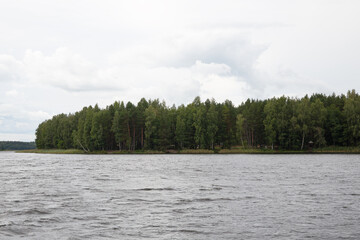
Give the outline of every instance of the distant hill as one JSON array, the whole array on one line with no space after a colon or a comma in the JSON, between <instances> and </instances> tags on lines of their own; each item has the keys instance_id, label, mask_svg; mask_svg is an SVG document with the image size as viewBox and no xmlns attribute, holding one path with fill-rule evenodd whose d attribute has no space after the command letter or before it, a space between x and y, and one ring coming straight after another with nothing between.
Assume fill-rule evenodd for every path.
<instances>
[{"instance_id":1,"label":"distant hill","mask_svg":"<svg viewBox=\"0 0 360 240\"><path fill-rule=\"evenodd\" d=\"M18 150L35 149L36 147L35 142L29 142L11 141L0 141L0 151L9 150Z\"/></svg>"}]
</instances>

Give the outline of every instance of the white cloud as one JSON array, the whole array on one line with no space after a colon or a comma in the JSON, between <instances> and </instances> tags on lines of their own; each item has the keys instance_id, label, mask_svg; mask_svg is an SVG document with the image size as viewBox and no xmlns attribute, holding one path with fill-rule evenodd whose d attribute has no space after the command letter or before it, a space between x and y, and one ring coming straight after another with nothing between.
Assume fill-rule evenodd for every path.
<instances>
[{"instance_id":1,"label":"white cloud","mask_svg":"<svg viewBox=\"0 0 360 240\"><path fill-rule=\"evenodd\" d=\"M25 141L29 142L30 141L34 141L35 137L35 134L27 134L9 133L1 133L0 131L0 141Z\"/></svg>"},{"instance_id":2,"label":"white cloud","mask_svg":"<svg viewBox=\"0 0 360 240\"><path fill-rule=\"evenodd\" d=\"M43 84L47 84L67 90L73 90L77 91L90 90L96 88L100 88L107 85L105 84L101 84L103 79L99 79L97 73L95 65L86 60L78 54L74 54L66 48L60 48L56 50L54 54L50 56L45 56L41 51L36 51L28 50L24 58L24 63L27 76L31 81ZM108 85L105 89L109 89Z\"/></svg>"},{"instance_id":3,"label":"white cloud","mask_svg":"<svg viewBox=\"0 0 360 240\"><path fill-rule=\"evenodd\" d=\"M45 120L51 118L51 115L49 113L42 111L28 112L28 111L24 113L30 118L28 119L35 120Z\"/></svg>"},{"instance_id":4,"label":"white cloud","mask_svg":"<svg viewBox=\"0 0 360 240\"><path fill-rule=\"evenodd\" d=\"M0 55L0 82L6 82L20 80L21 78L22 71L23 67L21 62L16 60L13 56L7 55Z\"/></svg>"},{"instance_id":5,"label":"white cloud","mask_svg":"<svg viewBox=\"0 0 360 240\"><path fill-rule=\"evenodd\" d=\"M40 111L31 111L24 109L28 106L25 104L15 104L16 102L15 100L14 103L8 104L0 104L0 126L1 124L0 133L0 140L3 136L3 140L16 140L16 136L21 137L22 140L30 141L34 140L34 136L35 130L40 122L50 118L52 116L46 112ZM9 139L4 138L9 136Z\"/></svg>"},{"instance_id":6,"label":"white cloud","mask_svg":"<svg viewBox=\"0 0 360 240\"><path fill-rule=\"evenodd\" d=\"M19 129L21 129L29 127L29 123L25 122L15 122L15 127Z\"/></svg>"},{"instance_id":7,"label":"white cloud","mask_svg":"<svg viewBox=\"0 0 360 240\"><path fill-rule=\"evenodd\" d=\"M195 33L193 37L185 36L178 38L174 36L162 37L154 45L146 46L140 46L136 50L132 49L118 52L109 56L107 63L97 64L66 48L59 48L52 54L46 55L40 51L28 50L23 59L19 61L23 67L24 77L34 84L46 85L72 92L97 91L116 91L115 96L120 94L123 98L139 100L141 97L166 99L172 103L178 104L189 101L196 96L204 93L208 95L219 96L218 92L222 84L217 84L217 88L212 88L205 83L207 78L211 77L214 84L223 80L234 89L249 85L246 81L248 76L253 74L253 65L263 48L251 44L239 33L230 33L226 30L224 31L216 30L215 32L207 31ZM243 84L230 84L241 80ZM8 91L8 95L16 93ZM227 94L229 98L234 94ZM246 100L243 98L237 97L237 99ZM238 41L234 41L235 35ZM230 77L235 80L229 81ZM239 93L243 92L239 89Z\"/></svg>"},{"instance_id":8,"label":"white cloud","mask_svg":"<svg viewBox=\"0 0 360 240\"><path fill-rule=\"evenodd\" d=\"M13 90L7 91L5 94L6 96L15 97L19 95L18 91L15 89Z\"/></svg>"}]
</instances>

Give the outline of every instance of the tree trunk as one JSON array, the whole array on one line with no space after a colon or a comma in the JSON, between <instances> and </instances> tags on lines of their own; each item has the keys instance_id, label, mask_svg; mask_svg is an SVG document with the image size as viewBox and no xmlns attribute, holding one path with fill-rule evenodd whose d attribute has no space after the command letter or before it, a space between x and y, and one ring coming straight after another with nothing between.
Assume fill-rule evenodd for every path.
<instances>
[{"instance_id":1,"label":"tree trunk","mask_svg":"<svg viewBox=\"0 0 360 240\"><path fill-rule=\"evenodd\" d=\"M79 146L80 145L85 152L89 152L89 150L84 148L84 147L78 139Z\"/></svg>"},{"instance_id":2,"label":"tree trunk","mask_svg":"<svg viewBox=\"0 0 360 240\"><path fill-rule=\"evenodd\" d=\"M144 147L144 140L143 127L141 129L141 146L143 150Z\"/></svg>"},{"instance_id":3,"label":"tree trunk","mask_svg":"<svg viewBox=\"0 0 360 240\"><path fill-rule=\"evenodd\" d=\"M135 144L136 146L135 141L135 129L136 131L135 127L135 123L133 121L133 150L135 150Z\"/></svg>"},{"instance_id":4,"label":"tree trunk","mask_svg":"<svg viewBox=\"0 0 360 240\"><path fill-rule=\"evenodd\" d=\"M302 141L301 150L303 150L304 145L305 131L303 131Z\"/></svg>"},{"instance_id":5,"label":"tree trunk","mask_svg":"<svg viewBox=\"0 0 360 240\"><path fill-rule=\"evenodd\" d=\"M251 144L253 148L254 145L254 133L252 128L251 133Z\"/></svg>"},{"instance_id":6,"label":"tree trunk","mask_svg":"<svg viewBox=\"0 0 360 240\"><path fill-rule=\"evenodd\" d=\"M128 149L131 150L131 138L130 127L129 123L127 124L128 128L128 134L129 138L128 143Z\"/></svg>"}]
</instances>

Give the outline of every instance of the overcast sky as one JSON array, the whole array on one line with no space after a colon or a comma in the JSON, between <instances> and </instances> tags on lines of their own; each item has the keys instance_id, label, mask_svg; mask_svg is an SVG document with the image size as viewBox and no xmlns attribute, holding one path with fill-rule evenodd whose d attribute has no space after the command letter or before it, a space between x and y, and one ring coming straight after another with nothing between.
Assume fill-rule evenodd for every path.
<instances>
[{"instance_id":1,"label":"overcast sky","mask_svg":"<svg viewBox=\"0 0 360 240\"><path fill-rule=\"evenodd\" d=\"M360 0L272 0L170 1L68 0L1 0L0 12L0 140L14 140L31 141L35 139L35 130L39 123L59 113L72 113L86 106L98 103L100 107L105 107L117 100L131 101L136 104L141 97L164 100L170 105L190 102L198 95L203 100L213 97L218 103L230 98L236 105L249 98L263 99L284 95L298 97L313 93L338 94L345 93L350 89L360 90Z\"/></svg>"}]
</instances>

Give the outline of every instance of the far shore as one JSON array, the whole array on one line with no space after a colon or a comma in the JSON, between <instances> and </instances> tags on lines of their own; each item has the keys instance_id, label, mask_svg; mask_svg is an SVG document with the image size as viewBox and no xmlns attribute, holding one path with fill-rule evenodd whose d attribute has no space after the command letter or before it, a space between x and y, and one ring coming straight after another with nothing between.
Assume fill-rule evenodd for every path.
<instances>
[{"instance_id":1,"label":"far shore","mask_svg":"<svg viewBox=\"0 0 360 240\"><path fill-rule=\"evenodd\" d=\"M158 150L150 150L120 151L119 150L113 151L98 151L86 152L82 150L78 149L40 149L20 150L15 152L20 153L28 153L51 154L360 154L360 147L327 147L323 148L320 148L308 150L273 150L269 149L247 148L221 149L210 150L204 149L195 149L173 150L166 150L162 151Z\"/></svg>"}]
</instances>

